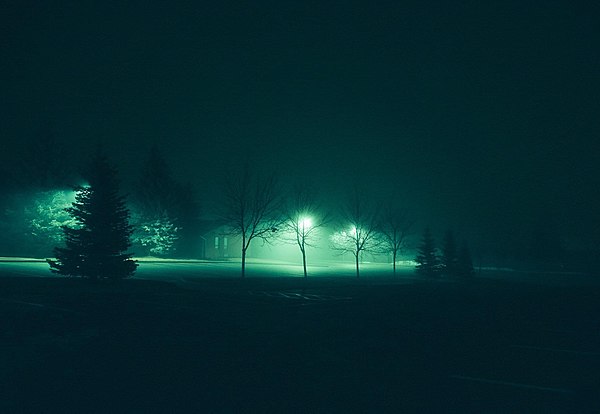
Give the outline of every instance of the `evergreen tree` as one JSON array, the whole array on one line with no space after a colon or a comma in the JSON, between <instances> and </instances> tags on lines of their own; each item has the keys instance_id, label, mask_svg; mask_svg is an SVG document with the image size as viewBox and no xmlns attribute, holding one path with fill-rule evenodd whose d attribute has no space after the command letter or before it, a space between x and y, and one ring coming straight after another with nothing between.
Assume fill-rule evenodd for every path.
<instances>
[{"instance_id":1,"label":"evergreen tree","mask_svg":"<svg viewBox=\"0 0 600 414\"><path fill-rule=\"evenodd\" d=\"M441 263L444 273L448 276L456 276L458 271L458 255L457 248L453 231L449 230L445 233L442 245L442 254Z\"/></svg>"},{"instance_id":2,"label":"evergreen tree","mask_svg":"<svg viewBox=\"0 0 600 414\"><path fill-rule=\"evenodd\" d=\"M457 268L457 274L462 277L469 277L473 276L475 272L473 266L471 255L466 240L462 244L460 251L458 255Z\"/></svg>"},{"instance_id":3,"label":"evergreen tree","mask_svg":"<svg viewBox=\"0 0 600 414\"><path fill-rule=\"evenodd\" d=\"M143 165L141 177L133 191L133 201L132 205L133 219L136 229L133 239L135 244L134 249L139 253L166 256L192 257L196 254L199 226L198 213L199 209L192 186L182 184L173 177L166 159L157 146L152 146ZM153 234L163 234L162 238L149 237ZM168 246L163 242L169 240Z\"/></svg>"},{"instance_id":4,"label":"evergreen tree","mask_svg":"<svg viewBox=\"0 0 600 414\"><path fill-rule=\"evenodd\" d=\"M435 241L429 228L427 227L424 231L421 244L418 249L418 253L415 260L417 263L416 270L418 274L431 277L439 275L439 267L440 267L435 245Z\"/></svg>"},{"instance_id":5,"label":"evergreen tree","mask_svg":"<svg viewBox=\"0 0 600 414\"><path fill-rule=\"evenodd\" d=\"M52 272L64 275L94 279L120 279L130 276L135 272L137 264L126 251L130 246L130 237L133 231L132 227L129 223L129 211L126 207L124 197L120 195L116 169L112 167L105 155L98 153L94 156L86 177L90 186L76 187L76 199L67 210L76 223L74 227L64 226L65 247L54 248L56 260L48 260Z\"/></svg>"},{"instance_id":6,"label":"evergreen tree","mask_svg":"<svg viewBox=\"0 0 600 414\"><path fill-rule=\"evenodd\" d=\"M176 192L178 185L172 176L167 162L163 154L156 145L151 147L142 167L141 175L133 194L135 202L143 213L150 216L160 216L167 212L172 214L176 200Z\"/></svg>"},{"instance_id":7,"label":"evergreen tree","mask_svg":"<svg viewBox=\"0 0 600 414\"><path fill-rule=\"evenodd\" d=\"M195 190L190 182L177 185L176 199L177 203L173 213L177 218L177 224L180 229L175 243L176 253L176 257L197 257L200 251L200 243L201 239L199 235L201 232L199 215L200 207Z\"/></svg>"}]
</instances>

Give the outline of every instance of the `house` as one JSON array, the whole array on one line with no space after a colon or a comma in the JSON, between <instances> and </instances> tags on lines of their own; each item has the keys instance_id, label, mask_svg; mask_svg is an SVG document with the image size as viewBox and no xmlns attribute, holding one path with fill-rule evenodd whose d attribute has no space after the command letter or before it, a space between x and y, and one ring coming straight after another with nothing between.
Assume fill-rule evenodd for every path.
<instances>
[{"instance_id":1,"label":"house","mask_svg":"<svg viewBox=\"0 0 600 414\"><path fill-rule=\"evenodd\" d=\"M204 259L213 260L221 260L230 258L241 257L241 242L239 237L230 234L226 226L222 225L219 225L203 234L204 245L202 255Z\"/></svg>"}]
</instances>

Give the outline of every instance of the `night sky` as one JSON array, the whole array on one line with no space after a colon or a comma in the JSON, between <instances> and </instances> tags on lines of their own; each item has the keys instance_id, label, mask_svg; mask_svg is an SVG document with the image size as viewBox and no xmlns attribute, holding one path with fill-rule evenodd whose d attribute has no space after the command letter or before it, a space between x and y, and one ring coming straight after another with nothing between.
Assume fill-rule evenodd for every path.
<instances>
[{"instance_id":1,"label":"night sky","mask_svg":"<svg viewBox=\"0 0 600 414\"><path fill-rule=\"evenodd\" d=\"M3 166L10 166L35 134L50 128L59 142L66 144L73 162L86 156L99 142L111 151L127 182L153 143L163 149L177 177L193 182L201 198L217 186L225 171L244 161L277 170L286 182L305 180L319 187L331 205L356 184L376 196L396 194L422 226L430 224L438 234L450 227L476 244L511 242L540 225L556 228L567 245L599 246L600 226L600 7L596 2L551 1L529 2L319 1L210 1L121 2L99 1L18 1L4 1L0 11L1 136Z\"/></svg>"}]
</instances>

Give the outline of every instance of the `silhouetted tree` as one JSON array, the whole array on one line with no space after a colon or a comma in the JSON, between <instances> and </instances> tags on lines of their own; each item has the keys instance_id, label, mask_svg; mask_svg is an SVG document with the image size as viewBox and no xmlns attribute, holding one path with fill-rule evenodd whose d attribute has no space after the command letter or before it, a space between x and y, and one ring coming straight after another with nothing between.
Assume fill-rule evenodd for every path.
<instances>
[{"instance_id":1,"label":"silhouetted tree","mask_svg":"<svg viewBox=\"0 0 600 414\"><path fill-rule=\"evenodd\" d=\"M176 202L173 210L176 217L179 228L177 241L175 242L176 250L175 249L176 256L185 257L195 257L200 254L199 247L200 236L201 231L200 216L201 206L198 201L195 189L190 182L178 184L175 198Z\"/></svg>"},{"instance_id":2,"label":"silhouetted tree","mask_svg":"<svg viewBox=\"0 0 600 414\"><path fill-rule=\"evenodd\" d=\"M274 238L282 223L281 210L281 195L275 174L261 175L251 172L247 165L239 175L232 174L228 177L225 187L225 199L219 215L228 228L228 234L240 237L241 241L241 278L245 277L247 249L256 238L268 243Z\"/></svg>"},{"instance_id":3,"label":"silhouetted tree","mask_svg":"<svg viewBox=\"0 0 600 414\"><path fill-rule=\"evenodd\" d=\"M71 162L65 162L68 158L64 146L56 137L51 128L45 128L27 139L23 139L22 145L10 159L10 164L6 165L6 175L0 178L0 231L6 238L1 249L5 254L9 253L31 257L48 257L56 243L55 236L63 237L59 226L60 218L65 212L61 209L57 209L57 195L65 189L70 189L78 182L75 172L78 168Z\"/></svg>"},{"instance_id":4,"label":"silhouetted tree","mask_svg":"<svg viewBox=\"0 0 600 414\"><path fill-rule=\"evenodd\" d=\"M398 255L404 247L411 228L414 222L408 218L407 212L399 207L392 201L390 201L380 219L378 228L381 238L380 249L382 253L392 254L393 274L396 275L396 263Z\"/></svg>"},{"instance_id":5,"label":"silhouetted tree","mask_svg":"<svg viewBox=\"0 0 600 414\"><path fill-rule=\"evenodd\" d=\"M355 189L347 204L344 206L342 216L342 225L346 228L331 235L332 249L336 250L342 254L349 252L354 256L356 268L356 277L360 278L360 256L366 252L377 252L381 242L377 231L378 221L377 223L378 216L374 206L369 204L366 196Z\"/></svg>"},{"instance_id":6,"label":"silhouetted tree","mask_svg":"<svg viewBox=\"0 0 600 414\"><path fill-rule=\"evenodd\" d=\"M457 265L457 275L464 277L469 277L473 276L475 272L473 266L472 259L468 245L466 241L463 241L460 250L458 254Z\"/></svg>"},{"instance_id":7,"label":"silhouetted tree","mask_svg":"<svg viewBox=\"0 0 600 414\"><path fill-rule=\"evenodd\" d=\"M130 276L135 272L137 264L126 251L130 246L130 237L133 231L132 227L129 223L129 212L126 207L124 197L120 195L116 169L110 164L106 156L98 151L93 158L86 175L89 186L76 187L75 201L67 211L75 219L76 226L64 226L65 247L55 247L56 260L48 260L52 272L70 276L94 279L120 279Z\"/></svg>"},{"instance_id":8,"label":"silhouetted tree","mask_svg":"<svg viewBox=\"0 0 600 414\"><path fill-rule=\"evenodd\" d=\"M284 208L284 219L282 236L285 241L297 244L301 252L302 256L304 277L307 278L306 247L314 247L314 242L318 239L320 229L327 223L327 217L322 213L313 193L305 187L299 187L294 190L292 194L289 195L288 200Z\"/></svg>"},{"instance_id":9,"label":"silhouetted tree","mask_svg":"<svg viewBox=\"0 0 600 414\"><path fill-rule=\"evenodd\" d=\"M455 239L454 234L451 230L447 230L445 234L443 239L442 246L441 266L444 273L448 276L457 276L458 268L458 253Z\"/></svg>"},{"instance_id":10,"label":"silhouetted tree","mask_svg":"<svg viewBox=\"0 0 600 414\"><path fill-rule=\"evenodd\" d=\"M132 209L132 219L136 228L133 238L136 248L154 255L193 255L194 236L198 231L198 206L194 199L194 195L191 186L184 186L174 179L164 156L156 146L152 146L142 167L142 174L133 192Z\"/></svg>"},{"instance_id":11,"label":"silhouetted tree","mask_svg":"<svg viewBox=\"0 0 600 414\"><path fill-rule=\"evenodd\" d=\"M434 238L429 227L424 230L421 243L418 249L418 253L415 259L417 263L416 270L418 274L431 277L439 275L439 260L437 254Z\"/></svg>"}]
</instances>

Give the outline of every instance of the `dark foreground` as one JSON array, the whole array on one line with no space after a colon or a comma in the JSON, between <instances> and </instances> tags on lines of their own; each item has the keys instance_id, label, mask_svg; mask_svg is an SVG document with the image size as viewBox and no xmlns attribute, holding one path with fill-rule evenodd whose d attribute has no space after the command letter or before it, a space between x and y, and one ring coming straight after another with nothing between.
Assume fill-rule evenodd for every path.
<instances>
[{"instance_id":1,"label":"dark foreground","mask_svg":"<svg viewBox=\"0 0 600 414\"><path fill-rule=\"evenodd\" d=\"M406 284L362 283L338 279L307 281L294 279L196 280L184 288L168 283L132 280L115 285L54 278L0 278L0 412L126 412L130 413L165 412L326 412L454 412L493 413L522 412L600 412L600 289L551 287L477 280L469 284L438 282Z\"/></svg>"}]
</instances>

